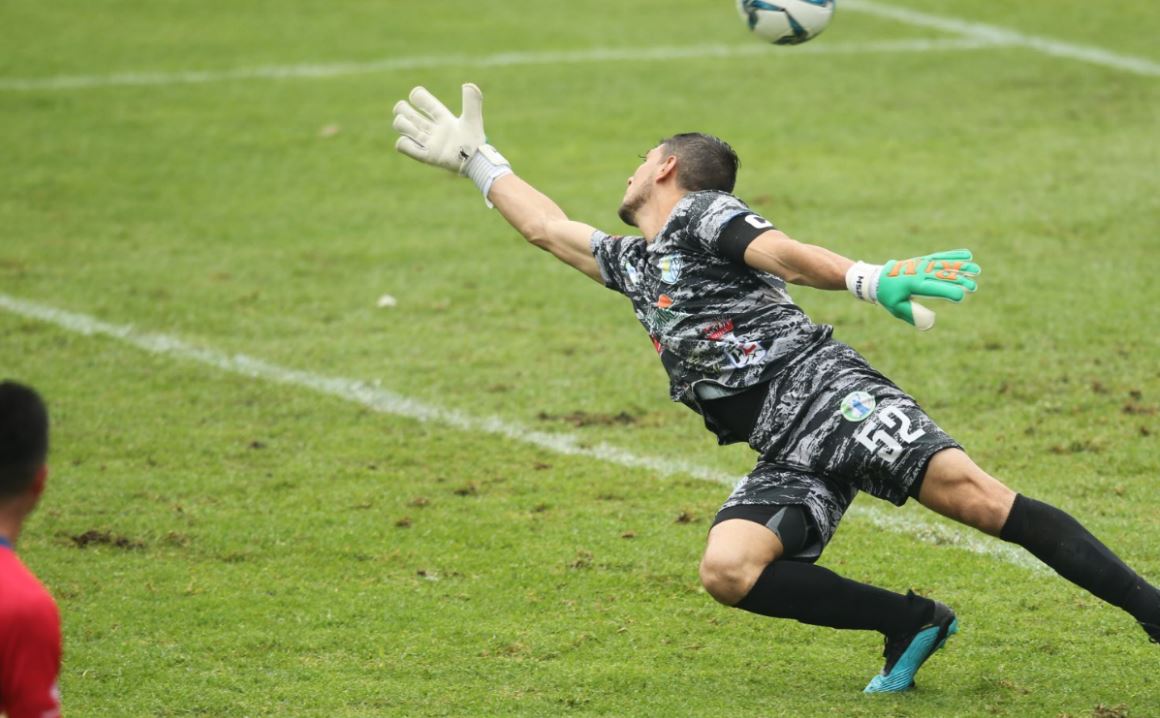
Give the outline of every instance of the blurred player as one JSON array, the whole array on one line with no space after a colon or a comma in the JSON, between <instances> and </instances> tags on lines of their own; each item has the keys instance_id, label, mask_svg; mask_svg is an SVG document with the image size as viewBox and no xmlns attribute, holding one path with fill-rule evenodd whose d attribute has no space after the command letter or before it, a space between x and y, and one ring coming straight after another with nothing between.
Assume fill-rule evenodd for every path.
<instances>
[{"instance_id":1,"label":"blurred player","mask_svg":"<svg viewBox=\"0 0 1160 718\"><path fill-rule=\"evenodd\" d=\"M13 552L24 521L36 506L44 489L47 475L48 417L44 403L34 390L10 381L0 382L0 714L12 718L54 718L60 715L58 681L61 653L60 619L56 605L49 593Z\"/></svg>"},{"instance_id":2,"label":"blurred player","mask_svg":"<svg viewBox=\"0 0 1160 718\"><path fill-rule=\"evenodd\" d=\"M731 194L739 162L735 152L720 139L697 133L674 135L649 150L629 180L618 216L644 236L614 237L569 217L550 199L512 173L509 162L484 140L481 91L471 84L463 85L463 114L458 118L422 87L395 106L396 149L412 158L468 176L514 228L532 243L630 299L637 318L648 331L670 379L671 397L700 413L721 444L745 441L760 454L755 469L739 483L716 516L700 568L702 584L719 602L755 613L841 629L877 630L885 636L885 666L865 687L867 693L906 691L920 666L958 630L957 618L947 605L910 593L903 595L846 579L815 563L858 490L900 505L912 497L934 511L1025 548L1064 577L1132 615L1155 641L1160 639L1160 591L1141 578L1067 513L1016 493L983 471L910 397L847 346L831 338L832 327L813 323L788 297L786 282L830 290L845 289L923 330L933 326L934 314L911 299L924 296L959 301L974 288L978 267L964 249L871 266L789 238Z\"/></svg>"}]
</instances>

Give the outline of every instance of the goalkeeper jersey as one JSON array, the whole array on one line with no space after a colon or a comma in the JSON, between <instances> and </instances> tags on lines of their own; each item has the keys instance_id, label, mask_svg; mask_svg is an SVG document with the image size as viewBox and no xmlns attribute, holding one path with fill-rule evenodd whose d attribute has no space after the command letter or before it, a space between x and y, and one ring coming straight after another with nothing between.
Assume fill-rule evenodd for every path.
<instances>
[{"instance_id":1,"label":"goalkeeper jersey","mask_svg":"<svg viewBox=\"0 0 1160 718\"><path fill-rule=\"evenodd\" d=\"M630 298L636 316L650 336L669 377L671 399L685 403L703 414L696 399L726 395L771 379L797 355L829 339L832 327L813 323L790 298L784 281L775 275L755 270L721 254L719 238L731 219L753 213L744 202L730 194L714 191L690 192L678 202L663 228L650 244L640 236L622 237L594 231L590 245L606 286ZM707 423L724 443L745 437L729 437L706 416ZM693 390L699 384L711 384L710 391Z\"/></svg>"}]
</instances>

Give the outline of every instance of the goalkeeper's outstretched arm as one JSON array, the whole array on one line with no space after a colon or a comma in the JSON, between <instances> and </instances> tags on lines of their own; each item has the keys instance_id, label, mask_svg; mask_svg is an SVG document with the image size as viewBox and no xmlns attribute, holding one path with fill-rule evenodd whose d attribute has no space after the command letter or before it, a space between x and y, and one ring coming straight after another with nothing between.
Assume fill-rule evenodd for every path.
<instances>
[{"instance_id":1,"label":"goalkeeper's outstretched arm","mask_svg":"<svg viewBox=\"0 0 1160 718\"><path fill-rule=\"evenodd\" d=\"M973 261L971 251L963 249L941 252L905 260L891 260L881 265L855 262L823 248L797 242L774 228L753 235L744 250L743 260L750 267L777 275L789 282L824 289L847 289L859 299L879 304L894 316L924 331L934 327L935 313L916 301L914 297L931 297L957 302L976 289L975 278L981 270Z\"/></svg>"},{"instance_id":2,"label":"goalkeeper's outstretched arm","mask_svg":"<svg viewBox=\"0 0 1160 718\"><path fill-rule=\"evenodd\" d=\"M423 87L414 87L407 100L395 104L393 126L401 135L396 144L398 151L424 163L450 170L469 177L481 191L487 204L496 208L514 228L530 242L543 249L597 281L602 282L598 266L590 250L590 241L594 227L570 220L554 201L514 174L507 160L493 147L485 142L482 114L482 93L476 85L468 83L462 86L463 112L457 117Z\"/></svg>"},{"instance_id":3,"label":"goalkeeper's outstretched arm","mask_svg":"<svg viewBox=\"0 0 1160 718\"><path fill-rule=\"evenodd\" d=\"M555 202L515 174L508 174L494 181L486 197L512 226L532 244L550 252L560 260L581 271L596 281L603 283L599 268L590 249L590 240L595 228L581 222L570 220Z\"/></svg>"}]
</instances>

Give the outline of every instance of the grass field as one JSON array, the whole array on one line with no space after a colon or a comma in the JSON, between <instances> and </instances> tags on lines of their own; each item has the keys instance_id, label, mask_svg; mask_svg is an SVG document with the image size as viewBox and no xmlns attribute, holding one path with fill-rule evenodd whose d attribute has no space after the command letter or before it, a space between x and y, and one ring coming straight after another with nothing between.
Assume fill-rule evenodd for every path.
<instances>
[{"instance_id":1,"label":"grass field","mask_svg":"<svg viewBox=\"0 0 1160 718\"><path fill-rule=\"evenodd\" d=\"M880 667L880 638L763 619L716 605L697 583L696 566L710 519L753 453L716 446L695 415L667 401L665 376L626 301L523 243L465 182L394 154L389 109L417 83L452 98L467 79L483 87L489 140L577 219L618 231L614 210L639 154L667 134L697 128L729 139L744 160L737 192L793 236L869 261L967 245L985 268L980 292L925 335L841 294L796 290L798 303L906 388L987 468L1019 490L1070 510L1145 575L1160 580L1160 311L1160 51L1160 16L1150 2L898 0L899 6L847 1L824 36L800 48L762 48L748 38L727 0L480 2L5 0L0 18L0 375L33 383L49 397L55 425L50 491L20 541L21 555L58 597L66 636L62 688L68 716L156 716L1160 716L1157 650L1131 620L996 542L970 536L914 505L899 510L862 496L821 561L851 578L927 593L956 607L964 630L919 675L920 690L899 697L863 697L861 687Z\"/></svg>"}]
</instances>

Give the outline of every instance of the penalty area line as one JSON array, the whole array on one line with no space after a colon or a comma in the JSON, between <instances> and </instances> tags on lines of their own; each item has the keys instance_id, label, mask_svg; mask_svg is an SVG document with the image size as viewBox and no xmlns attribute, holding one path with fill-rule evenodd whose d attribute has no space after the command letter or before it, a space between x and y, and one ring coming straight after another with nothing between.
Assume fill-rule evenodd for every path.
<instances>
[{"instance_id":1,"label":"penalty area line","mask_svg":"<svg viewBox=\"0 0 1160 718\"><path fill-rule=\"evenodd\" d=\"M628 468L650 470L664 477L683 475L732 487L738 478L721 471L688 462L634 453L605 443L590 444L580 435L539 431L496 416L474 416L458 410L444 408L406 397L365 381L322 375L281 366L244 354L230 354L195 345L170 335L141 331L132 326L109 323L96 318L0 293L0 310L84 336L108 338L154 355L195 363L240 376L308 390L362 406L379 413L401 417L467 432L493 435L562 455L588 458ZM972 535L956 527L932 523L873 506L854 506L849 513L865 519L877 527L936 545L949 545L1040 573L1047 572L1025 552L981 535Z\"/></svg>"},{"instance_id":2,"label":"penalty area line","mask_svg":"<svg viewBox=\"0 0 1160 718\"><path fill-rule=\"evenodd\" d=\"M251 80L320 79L369 74L450 67L477 68L575 64L629 61L639 62L694 59L724 59L753 56L777 51L770 46L754 42L734 45L710 44L703 45L624 48L594 48L585 50L510 52L479 56L455 55L402 57L360 62L345 62L262 66L221 70L158 72L134 72L97 75L66 75L37 78L0 78L0 90L15 91L90 89L109 87L173 86ZM1001 43L989 38L969 37L942 39L921 39L840 44L809 44L786 50L786 58L798 54L843 55L872 53L915 53L985 49Z\"/></svg>"}]
</instances>

